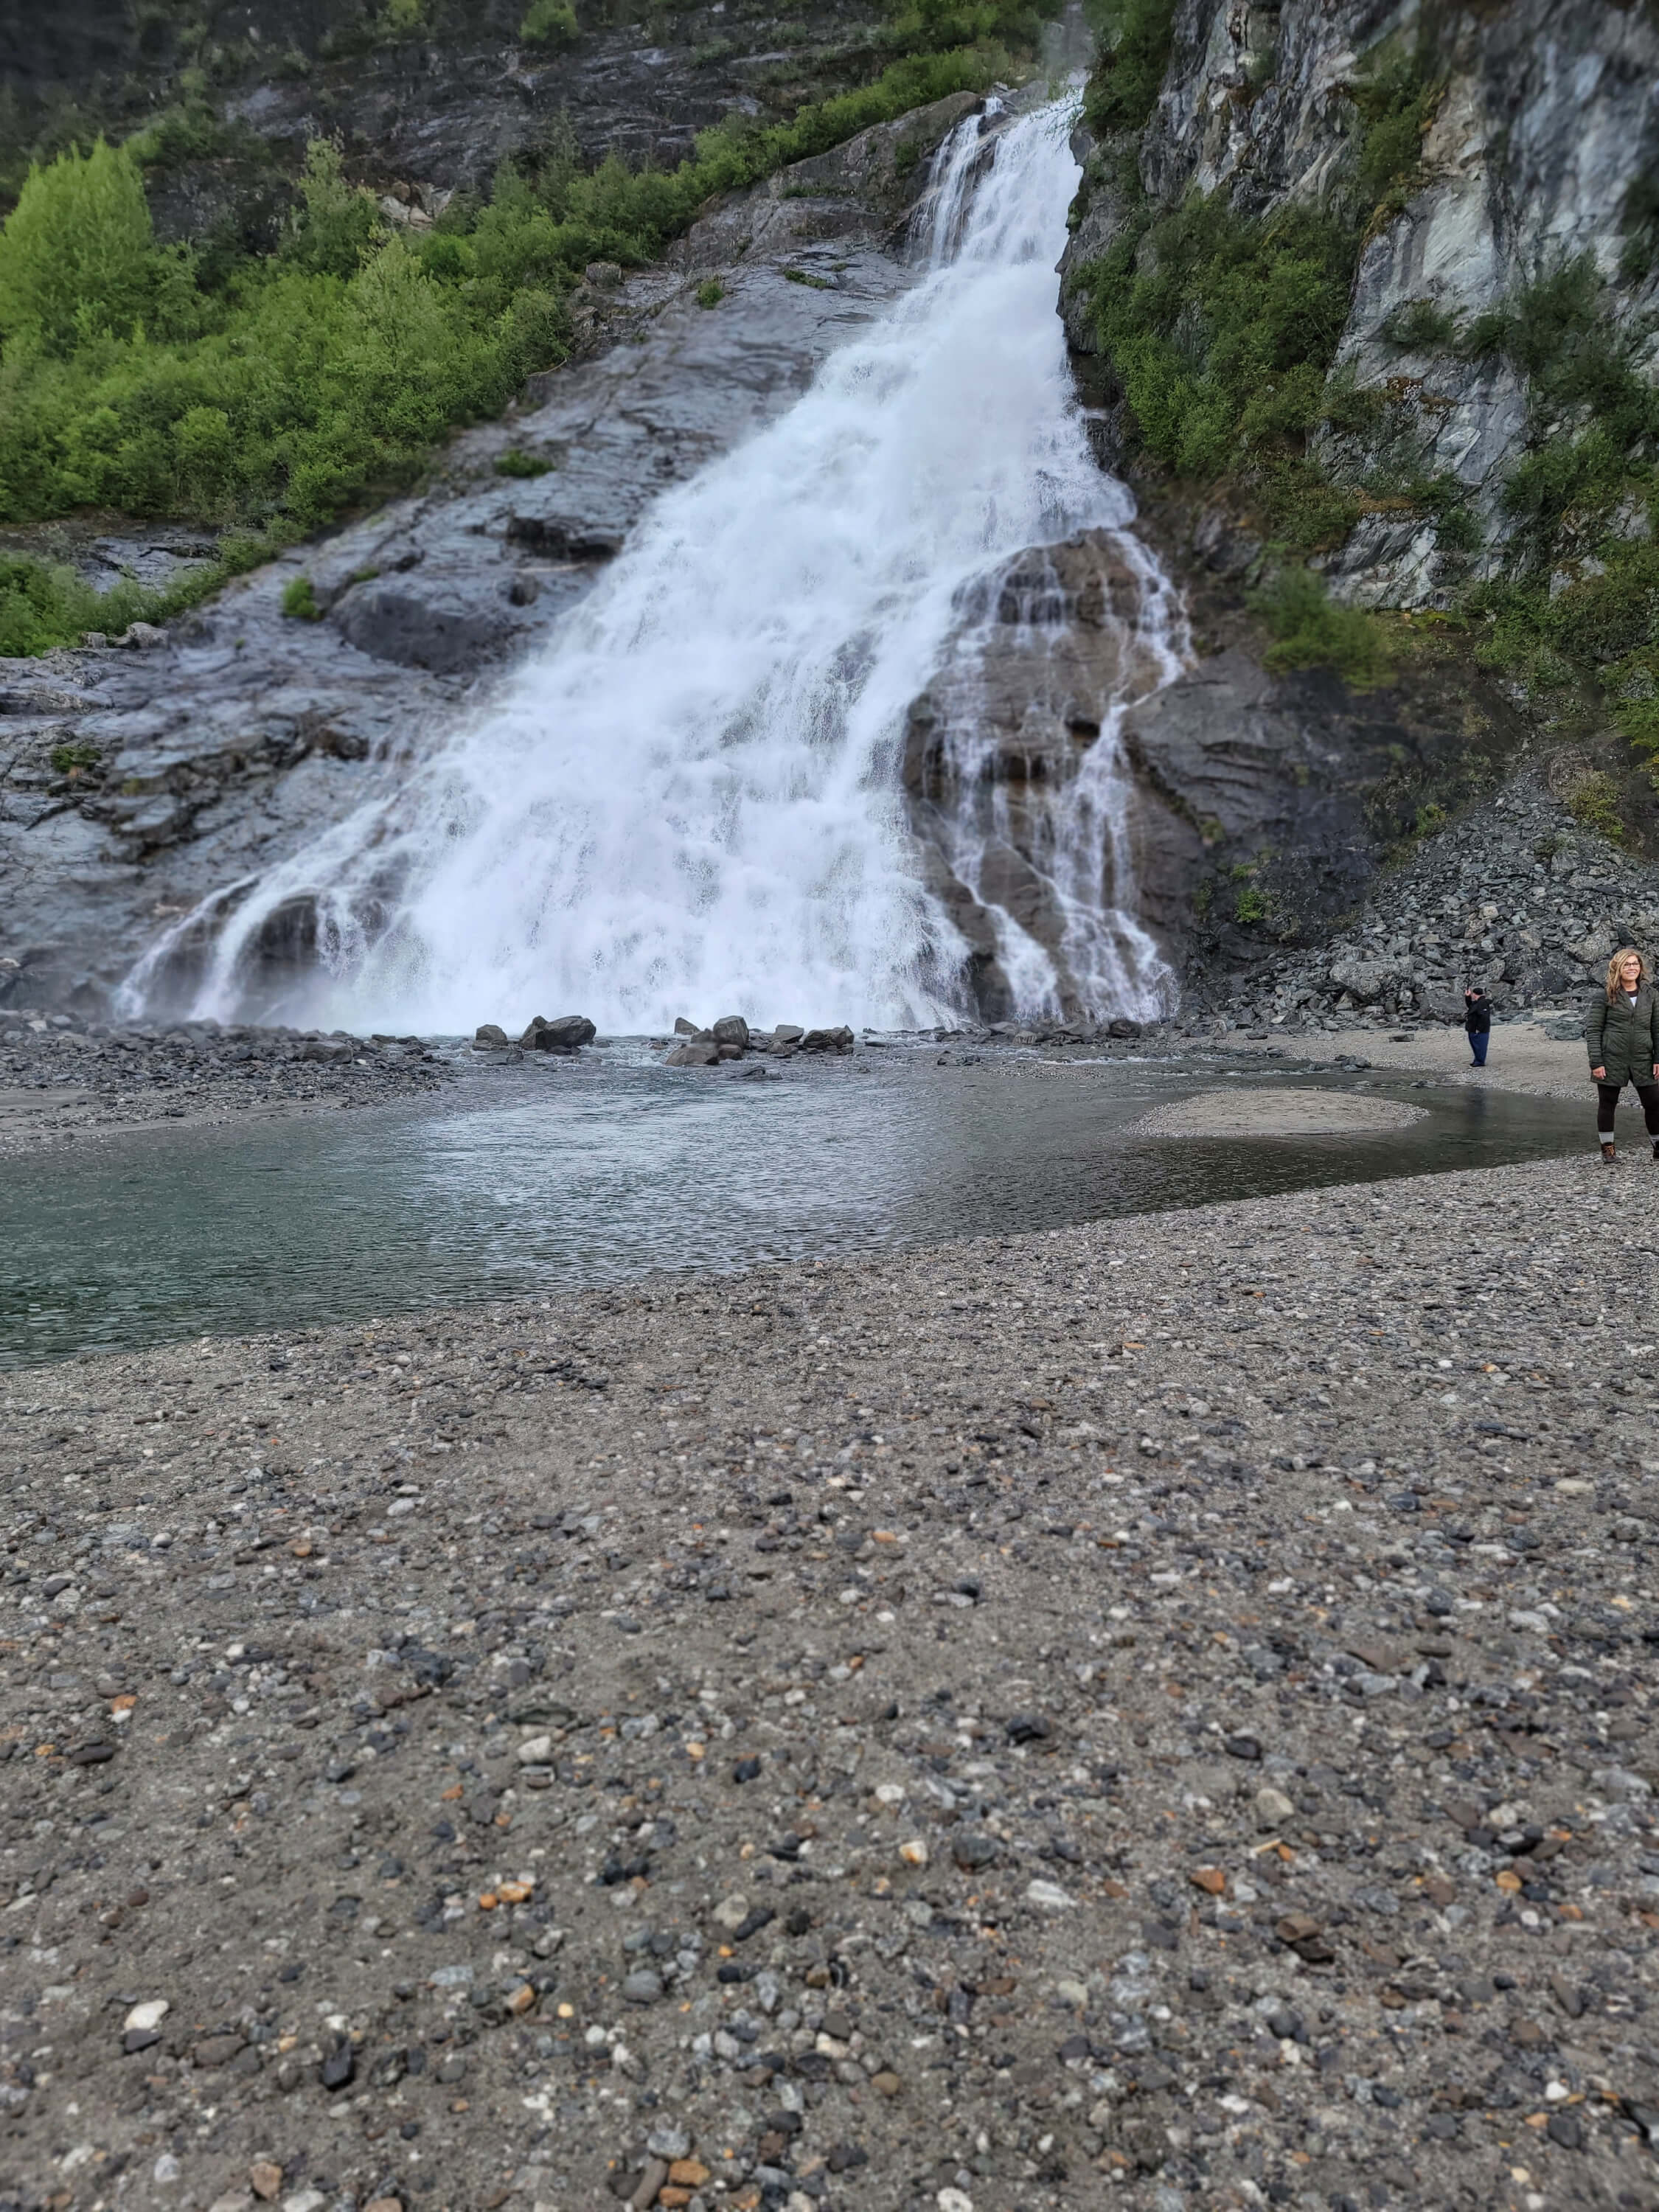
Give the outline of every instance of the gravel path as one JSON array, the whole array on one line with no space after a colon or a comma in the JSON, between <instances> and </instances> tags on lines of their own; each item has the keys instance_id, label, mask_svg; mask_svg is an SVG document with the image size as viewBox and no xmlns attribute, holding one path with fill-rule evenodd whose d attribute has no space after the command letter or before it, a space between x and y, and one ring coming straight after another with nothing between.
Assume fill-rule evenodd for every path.
<instances>
[{"instance_id":1,"label":"gravel path","mask_svg":"<svg viewBox=\"0 0 1659 2212\"><path fill-rule=\"evenodd\" d=\"M0 1466L9 1507L0 1800L0 2201L26 2208L551 2208L1013 2212L1043 2207L1645 2208L1656 2201L1647 2138L1659 2129L1651 1647L1659 1638L1654 1354L1659 1176L1576 1160L1301 1195L880 1259L96 1360L6 1378Z\"/></svg>"}]
</instances>

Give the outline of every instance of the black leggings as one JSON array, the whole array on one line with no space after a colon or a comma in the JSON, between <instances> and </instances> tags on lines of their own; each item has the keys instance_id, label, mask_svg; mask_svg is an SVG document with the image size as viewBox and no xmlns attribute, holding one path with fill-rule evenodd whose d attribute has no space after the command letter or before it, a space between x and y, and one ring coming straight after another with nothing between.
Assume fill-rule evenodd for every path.
<instances>
[{"instance_id":1,"label":"black leggings","mask_svg":"<svg viewBox=\"0 0 1659 2212\"><path fill-rule=\"evenodd\" d=\"M1623 1085L1606 1082L1597 1084L1598 1096L1597 1128L1601 1142L1610 1142L1613 1138L1615 1111ZM1659 1083L1633 1084L1643 1109L1648 1136L1659 1146Z\"/></svg>"}]
</instances>

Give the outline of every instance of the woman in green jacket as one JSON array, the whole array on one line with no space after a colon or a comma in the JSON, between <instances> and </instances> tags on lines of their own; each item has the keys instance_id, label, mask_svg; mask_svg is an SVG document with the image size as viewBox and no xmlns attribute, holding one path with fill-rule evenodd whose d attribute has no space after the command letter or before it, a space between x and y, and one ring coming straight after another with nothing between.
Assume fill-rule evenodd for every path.
<instances>
[{"instance_id":1,"label":"woman in green jacket","mask_svg":"<svg viewBox=\"0 0 1659 2212\"><path fill-rule=\"evenodd\" d=\"M1620 1091L1627 1082L1634 1086L1642 1106L1656 1163L1659 1163L1659 997L1647 976L1642 955L1628 946L1615 953L1607 967L1605 991L1590 1008L1584 1031L1592 1077L1599 1088L1597 1123L1601 1159L1611 1164L1615 1159L1614 1117Z\"/></svg>"}]
</instances>

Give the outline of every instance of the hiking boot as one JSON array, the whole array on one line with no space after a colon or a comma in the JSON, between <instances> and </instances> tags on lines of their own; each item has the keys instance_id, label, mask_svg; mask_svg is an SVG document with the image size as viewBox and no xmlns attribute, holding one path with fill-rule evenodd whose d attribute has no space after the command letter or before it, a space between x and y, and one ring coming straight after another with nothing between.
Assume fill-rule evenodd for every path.
<instances>
[{"instance_id":1,"label":"hiking boot","mask_svg":"<svg viewBox=\"0 0 1659 2212\"><path fill-rule=\"evenodd\" d=\"M1601 1147L1601 1158L1603 1162L1610 1164L1615 1162L1615 1147L1613 1141L1602 1141ZM1656 1146L1656 1158L1659 1158L1659 1146Z\"/></svg>"}]
</instances>

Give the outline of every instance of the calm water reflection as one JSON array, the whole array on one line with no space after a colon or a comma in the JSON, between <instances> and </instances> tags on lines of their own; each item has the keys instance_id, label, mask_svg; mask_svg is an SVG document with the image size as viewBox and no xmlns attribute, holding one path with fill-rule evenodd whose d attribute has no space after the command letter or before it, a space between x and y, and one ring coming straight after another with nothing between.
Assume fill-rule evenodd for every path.
<instances>
[{"instance_id":1,"label":"calm water reflection","mask_svg":"<svg viewBox=\"0 0 1659 2212\"><path fill-rule=\"evenodd\" d=\"M234 1130L150 1133L19 1162L0 1187L0 1366L15 1366L83 1350L387 1314L401 1309L625 1279L656 1269L714 1269L1034 1229L1328 1183L1468 1167L1583 1148L1582 1111L1571 1103L1373 1081L1371 1088L1428 1108L1429 1121L1380 1136L1224 1142L1144 1139L1122 1133L1149 1104L1179 1090L1267 1081L1349 1086L1342 1074L1227 1076L1221 1065L1044 1066L1027 1062L935 1068L932 1056L894 1052L763 1081L671 1073L602 1054L582 1064L472 1074L442 1103Z\"/></svg>"}]
</instances>

